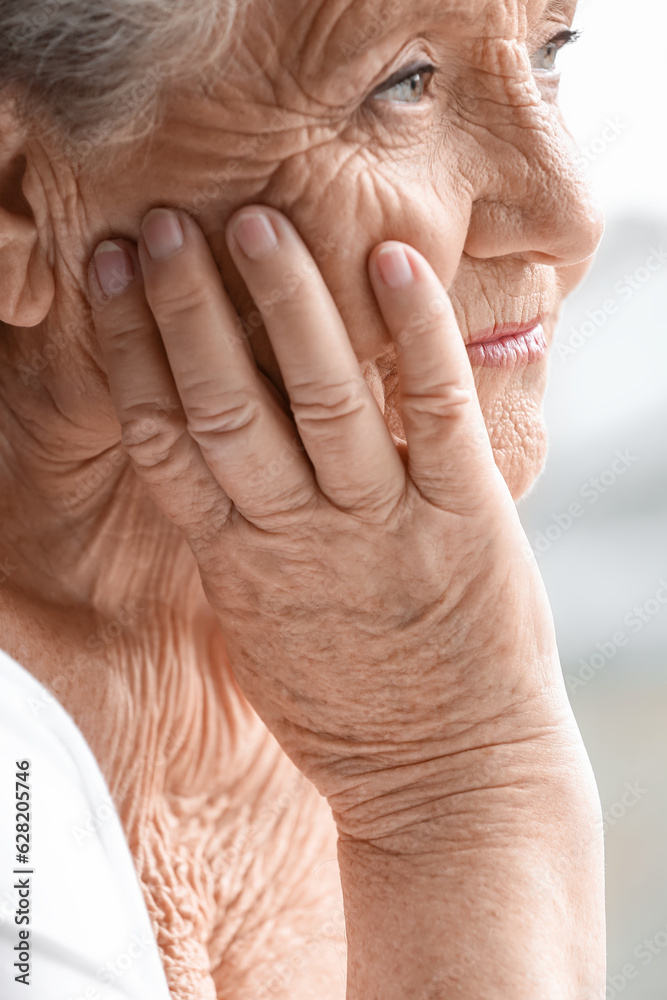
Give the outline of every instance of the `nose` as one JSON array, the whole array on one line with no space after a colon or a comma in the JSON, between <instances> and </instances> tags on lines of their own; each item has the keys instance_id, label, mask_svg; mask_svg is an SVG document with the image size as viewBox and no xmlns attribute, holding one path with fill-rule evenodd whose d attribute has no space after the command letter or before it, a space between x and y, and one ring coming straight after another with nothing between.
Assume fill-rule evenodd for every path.
<instances>
[{"instance_id":1,"label":"nose","mask_svg":"<svg viewBox=\"0 0 667 1000\"><path fill-rule=\"evenodd\" d=\"M471 257L488 258L511 254L527 262L562 267L577 265L591 257L599 245L604 228L604 217L588 181L577 164L575 149L560 119L552 108L537 100L533 106L513 108L509 119L505 115L501 129L496 123L486 125L489 140L471 167L474 180L474 191L469 228L464 249Z\"/></svg>"}]
</instances>

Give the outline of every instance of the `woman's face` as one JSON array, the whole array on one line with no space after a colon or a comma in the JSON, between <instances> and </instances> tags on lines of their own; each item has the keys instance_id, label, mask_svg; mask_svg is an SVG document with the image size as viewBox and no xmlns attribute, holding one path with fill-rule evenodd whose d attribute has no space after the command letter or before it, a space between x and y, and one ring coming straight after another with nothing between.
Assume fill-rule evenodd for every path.
<instances>
[{"instance_id":1,"label":"woman's face","mask_svg":"<svg viewBox=\"0 0 667 1000\"><path fill-rule=\"evenodd\" d=\"M426 256L452 297L465 342L497 326L542 324L550 347L562 297L580 280L601 236L602 220L575 165L575 155L557 110L558 70L550 68L557 47L568 37L576 0L275 0L270 5L252 0L249 17L239 28L235 52L217 79L209 79L206 98L179 90L168 97L166 117L151 140L120 165L111 163L103 179L80 179L80 192L97 238L113 235L137 236L140 219L150 206L173 205L191 211L206 233L260 365L278 383L280 379L264 331L225 249L224 223L241 203L270 203L288 215L312 251L341 311L360 362L381 361L388 351L389 340L367 278L366 259L373 246L387 238L408 242ZM547 375L547 355L494 367L480 364L471 351L477 388L498 464L515 498L525 492L541 468L546 447L541 411Z\"/></svg>"}]
</instances>

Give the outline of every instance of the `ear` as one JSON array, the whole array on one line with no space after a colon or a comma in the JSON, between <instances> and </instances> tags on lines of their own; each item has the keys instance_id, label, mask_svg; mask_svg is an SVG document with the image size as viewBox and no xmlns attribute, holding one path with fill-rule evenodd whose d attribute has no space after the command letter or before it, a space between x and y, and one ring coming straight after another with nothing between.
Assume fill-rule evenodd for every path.
<instances>
[{"instance_id":1,"label":"ear","mask_svg":"<svg viewBox=\"0 0 667 1000\"><path fill-rule=\"evenodd\" d=\"M0 322L15 327L33 327L43 322L51 307L54 298L55 284L44 233L38 226L28 192L36 190L35 186L26 184L26 178L32 171L25 129L21 127L11 106L0 101Z\"/></svg>"}]
</instances>

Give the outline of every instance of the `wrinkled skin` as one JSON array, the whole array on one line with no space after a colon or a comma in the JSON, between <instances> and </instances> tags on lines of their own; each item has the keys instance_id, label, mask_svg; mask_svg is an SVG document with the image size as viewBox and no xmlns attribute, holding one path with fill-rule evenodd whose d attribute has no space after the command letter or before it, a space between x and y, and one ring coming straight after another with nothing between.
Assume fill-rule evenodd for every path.
<instances>
[{"instance_id":1,"label":"wrinkled skin","mask_svg":"<svg viewBox=\"0 0 667 1000\"><path fill-rule=\"evenodd\" d=\"M383 376L388 419L398 435L389 333L368 279L367 256L381 240L398 239L420 250L450 295L464 342L478 330L542 315L550 343L563 295L581 279L601 235L601 220L580 177L556 106L556 81L531 70L530 56L572 21L573 4L549 15L539 0L482 0L384 4L381 32L371 31L373 3L281 0L249 17L238 38L234 61L201 100L181 89L167 96L165 121L139 152L108 150L96 166L71 162L67 148L30 136L7 115L1 154L2 230L11 237L0 249L2 551L13 568L0 594L0 642L55 692L80 725L110 782L135 858L175 997L255 996L269 981L271 996L343 996L342 964L327 923L338 904L334 825L325 801L306 783L249 707L228 669L221 627L204 596L195 560L177 529L156 510L119 447L120 432L90 314L85 266L98 240L117 235L137 243L142 216L153 205L182 207L197 220L213 252L226 289L252 333L250 344L261 369L282 388L276 360L225 240L225 221L242 204L268 203L286 213L316 259L379 402ZM498 468L515 500L526 492L544 462L546 441L541 411L548 366L544 360L515 369L476 368L474 380ZM441 67L420 104L363 101L394 70L423 59ZM139 609L114 642L89 641L130 600ZM275 968L287 952L307 959L281 979ZM124 780L139 761L150 788Z\"/></svg>"}]
</instances>

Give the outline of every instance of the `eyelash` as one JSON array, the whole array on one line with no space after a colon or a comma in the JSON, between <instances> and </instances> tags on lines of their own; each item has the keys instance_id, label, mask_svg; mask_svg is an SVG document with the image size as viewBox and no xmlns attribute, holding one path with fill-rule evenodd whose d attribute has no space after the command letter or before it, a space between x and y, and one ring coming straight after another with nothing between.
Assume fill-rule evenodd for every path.
<instances>
[{"instance_id":1,"label":"eyelash","mask_svg":"<svg viewBox=\"0 0 667 1000\"><path fill-rule=\"evenodd\" d=\"M375 99L388 100L381 95L404 83L408 83L419 76L427 75L429 79L424 85L422 94L427 93L426 86L439 69L429 62L411 66L396 72L374 90L370 96ZM546 42L537 51L538 53L547 49L551 46L555 46L554 60L559 51L565 47L577 41L581 35L581 31L570 29L564 29Z\"/></svg>"},{"instance_id":2,"label":"eyelash","mask_svg":"<svg viewBox=\"0 0 667 1000\"><path fill-rule=\"evenodd\" d=\"M437 67L430 63L424 62L425 63L411 65L393 74L385 81L374 90L370 96L379 100L388 99L381 97L384 93L404 83L408 83L419 76L428 76L429 81L437 71ZM427 93L425 88L422 93ZM424 86L426 89L427 83Z\"/></svg>"},{"instance_id":3,"label":"eyelash","mask_svg":"<svg viewBox=\"0 0 667 1000\"><path fill-rule=\"evenodd\" d=\"M538 53L549 48L551 46L555 46L554 59L554 65L558 52L563 48L577 41L581 35L581 31L570 29L564 29L557 34L542 45L531 59L532 63ZM552 70L544 70L544 72L549 72ZM539 67L533 67L539 70Z\"/></svg>"}]
</instances>

